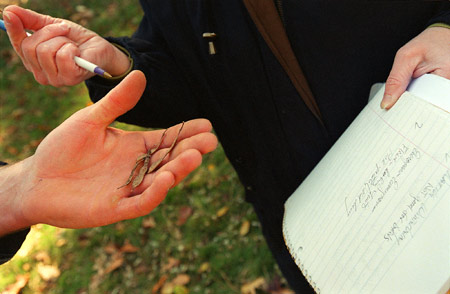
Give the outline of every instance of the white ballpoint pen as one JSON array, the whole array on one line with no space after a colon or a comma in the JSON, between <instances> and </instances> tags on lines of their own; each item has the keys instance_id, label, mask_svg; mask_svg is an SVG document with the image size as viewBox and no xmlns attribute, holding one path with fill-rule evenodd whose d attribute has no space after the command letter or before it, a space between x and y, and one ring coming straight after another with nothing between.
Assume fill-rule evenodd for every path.
<instances>
[{"instance_id":1,"label":"white ballpoint pen","mask_svg":"<svg viewBox=\"0 0 450 294\"><path fill-rule=\"evenodd\" d=\"M75 63L82 68L101 76L111 78L112 76L107 72L98 66L80 57L76 56L74 58ZM6 31L6 28L3 20L0 20L0 29ZM29 36L31 36L31 33L27 32L25 33Z\"/></svg>"}]
</instances>

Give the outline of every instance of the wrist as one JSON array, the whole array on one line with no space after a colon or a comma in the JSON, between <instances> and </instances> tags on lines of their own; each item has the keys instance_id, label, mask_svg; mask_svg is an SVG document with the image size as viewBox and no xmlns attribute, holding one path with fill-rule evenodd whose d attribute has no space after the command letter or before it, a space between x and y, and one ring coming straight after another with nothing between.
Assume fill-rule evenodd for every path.
<instances>
[{"instance_id":1,"label":"wrist","mask_svg":"<svg viewBox=\"0 0 450 294\"><path fill-rule=\"evenodd\" d=\"M26 200L27 183L29 182L29 178L30 164L33 158L28 158L15 164L6 166L0 168L0 237L8 234L28 227L32 225L27 219L23 213L23 205Z\"/></svg>"},{"instance_id":2,"label":"wrist","mask_svg":"<svg viewBox=\"0 0 450 294\"><path fill-rule=\"evenodd\" d=\"M122 78L130 72L132 68L133 64L131 57L126 53L124 48L120 46L115 44L111 44L113 48L113 59L110 59L114 61L114 62L107 66L108 72L115 78L119 77Z\"/></svg>"}]
</instances>

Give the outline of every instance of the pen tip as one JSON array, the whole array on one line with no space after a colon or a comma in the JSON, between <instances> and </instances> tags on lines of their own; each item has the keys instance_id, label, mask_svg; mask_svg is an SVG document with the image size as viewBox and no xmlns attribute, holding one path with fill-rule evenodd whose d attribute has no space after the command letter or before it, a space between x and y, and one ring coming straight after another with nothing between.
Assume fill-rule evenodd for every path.
<instances>
[{"instance_id":1,"label":"pen tip","mask_svg":"<svg viewBox=\"0 0 450 294\"><path fill-rule=\"evenodd\" d=\"M112 78L112 75L106 72L105 73L104 71L103 76L108 78Z\"/></svg>"}]
</instances>

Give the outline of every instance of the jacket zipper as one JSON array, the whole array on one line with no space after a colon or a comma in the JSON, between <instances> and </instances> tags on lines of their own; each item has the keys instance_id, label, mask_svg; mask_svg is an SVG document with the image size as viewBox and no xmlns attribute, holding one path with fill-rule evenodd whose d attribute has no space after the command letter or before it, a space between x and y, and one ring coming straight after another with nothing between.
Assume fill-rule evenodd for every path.
<instances>
[{"instance_id":1,"label":"jacket zipper","mask_svg":"<svg viewBox=\"0 0 450 294\"><path fill-rule=\"evenodd\" d=\"M217 36L217 35L214 31L214 17L211 4L211 0L203 0L203 12L206 17L206 26L207 24L206 32L203 33L202 36L208 43L208 50L210 55L214 55L218 52L217 51L214 41L216 40Z\"/></svg>"}]
</instances>

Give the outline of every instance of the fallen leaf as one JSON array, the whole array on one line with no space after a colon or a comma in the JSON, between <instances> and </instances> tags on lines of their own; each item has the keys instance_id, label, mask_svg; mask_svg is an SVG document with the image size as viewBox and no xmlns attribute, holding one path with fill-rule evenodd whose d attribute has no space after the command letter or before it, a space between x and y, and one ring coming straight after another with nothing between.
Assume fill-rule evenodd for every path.
<instances>
[{"instance_id":1,"label":"fallen leaf","mask_svg":"<svg viewBox=\"0 0 450 294\"><path fill-rule=\"evenodd\" d=\"M167 275L163 275L158 281L152 288L152 294L157 294L158 292L163 286L168 278L168 276Z\"/></svg>"},{"instance_id":2,"label":"fallen leaf","mask_svg":"<svg viewBox=\"0 0 450 294\"><path fill-rule=\"evenodd\" d=\"M116 3L112 3L108 5L106 10L108 13L108 15L112 15L116 13L118 9L118 4Z\"/></svg>"},{"instance_id":3,"label":"fallen leaf","mask_svg":"<svg viewBox=\"0 0 450 294\"><path fill-rule=\"evenodd\" d=\"M241 294L256 294L256 289L263 287L266 283L265 279L261 277L260 277L249 283L245 284L241 287Z\"/></svg>"},{"instance_id":4,"label":"fallen leaf","mask_svg":"<svg viewBox=\"0 0 450 294\"><path fill-rule=\"evenodd\" d=\"M58 239L56 243L57 248L58 247L62 247L66 245L68 243L67 239L61 238L62 239Z\"/></svg>"},{"instance_id":5,"label":"fallen leaf","mask_svg":"<svg viewBox=\"0 0 450 294\"><path fill-rule=\"evenodd\" d=\"M88 234L80 234L77 239L78 239L78 243L80 247L85 247L89 245L90 243L90 238L86 235Z\"/></svg>"},{"instance_id":6,"label":"fallen leaf","mask_svg":"<svg viewBox=\"0 0 450 294\"><path fill-rule=\"evenodd\" d=\"M44 116L43 115L43 110L35 108L32 111L33 116L40 117ZM34 128L37 126L31 126L31 125L29 126Z\"/></svg>"},{"instance_id":7,"label":"fallen leaf","mask_svg":"<svg viewBox=\"0 0 450 294\"><path fill-rule=\"evenodd\" d=\"M170 283L166 283L166 285L165 283L161 290L161 294L173 294L174 290L174 285Z\"/></svg>"},{"instance_id":8,"label":"fallen leaf","mask_svg":"<svg viewBox=\"0 0 450 294\"><path fill-rule=\"evenodd\" d=\"M108 266L106 268L104 273L106 274L110 273L115 270L122 266L124 262L124 258L122 253L120 252L119 252L115 254L110 258L112 259Z\"/></svg>"},{"instance_id":9,"label":"fallen leaf","mask_svg":"<svg viewBox=\"0 0 450 294\"><path fill-rule=\"evenodd\" d=\"M281 289L273 290L269 291L270 294L295 294L295 292L293 290L285 288L279 288Z\"/></svg>"},{"instance_id":10,"label":"fallen leaf","mask_svg":"<svg viewBox=\"0 0 450 294\"><path fill-rule=\"evenodd\" d=\"M44 139L40 139L38 140L33 140L29 142L31 143L27 144L32 148L35 148L39 146L39 145L42 141Z\"/></svg>"},{"instance_id":11,"label":"fallen leaf","mask_svg":"<svg viewBox=\"0 0 450 294\"><path fill-rule=\"evenodd\" d=\"M183 225L192 214L192 208L189 206L183 206L179 208L178 219L176 223L177 226L179 226Z\"/></svg>"},{"instance_id":12,"label":"fallen leaf","mask_svg":"<svg viewBox=\"0 0 450 294\"><path fill-rule=\"evenodd\" d=\"M51 259L48 253L44 251L41 251L35 254L34 259L43 263L44 264L51 264Z\"/></svg>"},{"instance_id":13,"label":"fallen leaf","mask_svg":"<svg viewBox=\"0 0 450 294\"><path fill-rule=\"evenodd\" d=\"M239 234L242 236L244 236L248 234L250 229L250 222L247 220L243 222L241 226Z\"/></svg>"},{"instance_id":14,"label":"fallen leaf","mask_svg":"<svg viewBox=\"0 0 450 294\"><path fill-rule=\"evenodd\" d=\"M144 273L148 271L148 267L144 264L143 264L139 265L139 266L135 268L134 273L136 274L140 274Z\"/></svg>"},{"instance_id":15,"label":"fallen leaf","mask_svg":"<svg viewBox=\"0 0 450 294\"><path fill-rule=\"evenodd\" d=\"M28 263L24 263L22 266L22 268L23 270L28 272L29 271L31 270L31 265Z\"/></svg>"},{"instance_id":16,"label":"fallen leaf","mask_svg":"<svg viewBox=\"0 0 450 294\"><path fill-rule=\"evenodd\" d=\"M26 110L23 108L18 108L14 110L13 110L10 115L11 115L13 119L18 120L19 120L24 116L22 115L26 114Z\"/></svg>"},{"instance_id":17,"label":"fallen leaf","mask_svg":"<svg viewBox=\"0 0 450 294\"><path fill-rule=\"evenodd\" d=\"M147 228L155 228L156 226L156 222L154 218L154 217L149 216L149 217L143 219L142 223L142 227Z\"/></svg>"},{"instance_id":18,"label":"fallen leaf","mask_svg":"<svg viewBox=\"0 0 450 294\"><path fill-rule=\"evenodd\" d=\"M59 277L60 275L60 271L57 266L53 265L45 265L41 263L39 263L37 267L37 271L41 277L44 281L48 281L53 280Z\"/></svg>"},{"instance_id":19,"label":"fallen leaf","mask_svg":"<svg viewBox=\"0 0 450 294\"><path fill-rule=\"evenodd\" d=\"M9 154L13 155L17 155L19 153L18 149L12 146L8 146L7 148L6 146L6 150L7 150Z\"/></svg>"},{"instance_id":20,"label":"fallen leaf","mask_svg":"<svg viewBox=\"0 0 450 294\"><path fill-rule=\"evenodd\" d=\"M175 285L175 286L173 290L173 294L188 294L189 292L189 291L185 286L181 285Z\"/></svg>"},{"instance_id":21,"label":"fallen leaf","mask_svg":"<svg viewBox=\"0 0 450 294\"><path fill-rule=\"evenodd\" d=\"M133 245L127 240L126 240L124 245L120 248L120 252L129 253L134 253L140 250L139 249L139 248Z\"/></svg>"},{"instance_id":22,"label":"fallen leaf","mask_svg":"<svg viewBox=\"0 0 450 294\"><path fill-rule=\"evenodd\" d=\"M48 125L38 125L37 128L41 131L43 131L48 132L52 130L52 127Z\"/></svg>"},{"instance_id":23,"label":"fallen leaf","mask_svg":"<svg viewBox=\"0 0 450 294\"><path fill-rule=\"evenodd\" d=\"M180 260L170 257L168 259L168 263L163 266L162 268L162 272L165 272L179 265L180 264Z\"/></svg>"},{"instance_id":24,"label":"fallen leaf","mask_svg":"<svg viewBox=\"0 0 450 294\"><path fill-rule=\"evenodd\" d=\"M103 248L106 253L109 254L113 254L117 252L118 250L117 246L113 243L109 243Z\"/></svg>"},{"instance_id":25,"label":"fallen leaf","mask_svg":"<svg viewBox=\"0 0 450 294\"><path fill-rule=\"evenodd\" d=\"M202 263L198 270L199 273L203 273L209 270L210 268L210 264L207 262L203 262L205 263Z\"/></svg>"},{"instance_id":26,"label":"fallen leaf","mask_svg":"<svg viewBox=\"0 0 450 294\"><path fill-rule=\"evenodd\" d=\"M8 136L13 134L17 132L19 128L17 125L14 125L6 127L5 134L5 136Z\"/></svg>"},{"instance_id":27,"label":"fallen leaf","mask_svg":"<svg viewBox=\"0 0 450 294\"><path fill-rule=\"evenodd\" d=\"M276 274L270 282L269 282L267 286L266 291L271 294L294 294L294 291L290 290L289 288L285 288L281 280L281 277L277 275Z\"/></svg>"},{"instance_id":28,"label":"fallen leaf","mask_svg":"<svg viewBox=\"0 0 450 294\"><path fill-rule=\"evenodd\" d=\"M76 13L70 16L70 19L75 22L81 25L81 26L85 26L90 19L94 16L94 12L90 9L83 5L77 5L76 8Z\"/></svg>"},{"instance_id":29,"label":"fallen leaf","mask_svg":"<svg viewBox=\"0 0 450 294\"><path fill-rule=\"evenodd\" d=\"M229 208L229 207L225 206L223 207L217 211L216 215L218 216L216 217L221 217L225 215L228 212Z\"/></svg>"},{"instance_id":30,"label":"fallen leaf","mask_svg":"<svg viewBox=\"0 0 450 294\"><path fill-rule=\"evenodd\" d=\"M125 223L121 222L117 222L119 223L116 223L115 227L117 231L122 232L124 232L126 228L126 227Z\"/></svg>"},{"instance_id":31,"label":"fallen leaf","mask_svg":"<svg viewBox=\"0 0 450 294\"><path fill-rule=\"evenodd\" d=\"M17 275L16 277L16 281L14 284L8 285L4 291L3 290L2 294L19 294L21 291L27 284L29 280L29 274L24 274L26 275Z\"/></svg>"},{"instance_id":32,"label":"fallen leaf","mask_svg":"<svg viewBox=\"0 0 450 294\"><path fill-rule=\"evenodd\" d=\"M186 274L179 274L173 279L171 283L175 285L187 285L190 281L190 276Z\"/></svg>"},{"instance_id":33,"label":"fallen leaf","mask_svg":"<svg viewBox=\"0 0 450 294\"><path fill-rule=\"evenodd\" d=\"M97 272L91 277L89 285L89 289L91 293L95 293L95 291L105 278L105 266L108 262L109 258L107 254L103 252L99 252L99 253L96 257L94 262L93 269Z\"/></svg>"},{"instance_id":34,"label":"fallen leaf","mask_svg":"<svg viewBox=\"0 0 450 294\"><path fill-rule=\"evenodd\" d=\"M181 240L183 237L182 233L180 229L176 227L175 226L172 230L172 236L177 240ZM179 246L183 246L181 243Z\"/></svg>"}]
</instances>

